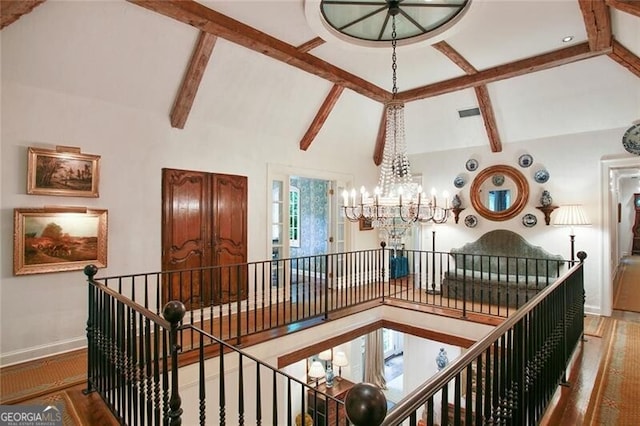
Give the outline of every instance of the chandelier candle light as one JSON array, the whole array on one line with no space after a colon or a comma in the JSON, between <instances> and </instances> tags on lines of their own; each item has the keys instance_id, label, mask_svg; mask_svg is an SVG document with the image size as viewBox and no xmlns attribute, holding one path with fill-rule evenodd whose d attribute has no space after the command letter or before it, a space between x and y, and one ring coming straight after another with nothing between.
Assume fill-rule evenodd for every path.
<instances>
[{"instance_id":1,"label":"chandelier candle light","mask_svg":"<svg viewBox=\"0 0 640 426\"><path fill-rule=\"evenodd\" d=\"M405 139L404 112L404 104L395 99L397 94L396 61L396 16L400 11L399 3L395 1L388 1L388 13L392 18L392 43L393 99L386 106L386 124L385 143L378 185L372 194L361 188L359 198L355 189L343 192L343 207L346 218L353 222L364 220L370 221L373 227L385 230L391 239L399 239L414 223L443 223L448 220L451 208L448 193L443 192L444 202L438 205L435 187L431 192L431 196L427 197L420 186L412 180Z\"/></svg>"}]
</instances>

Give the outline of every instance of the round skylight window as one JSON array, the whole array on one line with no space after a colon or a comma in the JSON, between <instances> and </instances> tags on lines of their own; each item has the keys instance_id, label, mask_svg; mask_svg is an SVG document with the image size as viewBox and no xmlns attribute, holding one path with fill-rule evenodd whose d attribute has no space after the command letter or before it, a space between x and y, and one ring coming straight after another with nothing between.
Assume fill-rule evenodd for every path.
<instances>
[{"instance_id":1,"label":"round skylight window","mask_svg":"<svg viewBox=\"0 0 640 426\"><path fill-rule=\"evenodd\" d=\"M383 42L387 45L391 38L391 16L396 15L396 25L397 37L398 41L413 39L419 41L441 32L453 25L464 13L472 0L320 0L320 9L323 19L330 29L340 34L342 39L349 38L371 42Z\"/></svg>"}]
</instances>

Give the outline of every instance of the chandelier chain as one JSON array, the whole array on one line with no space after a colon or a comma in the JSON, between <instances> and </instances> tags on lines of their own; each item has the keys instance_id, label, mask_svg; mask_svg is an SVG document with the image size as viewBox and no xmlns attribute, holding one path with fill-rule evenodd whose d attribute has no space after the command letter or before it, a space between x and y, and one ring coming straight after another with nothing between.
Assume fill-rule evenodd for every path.
<instances>
[{"instance_id":1,"label":"chandelier chain","mask_svg":"<svg viewBox=\"0 0 640 426\"><path fill-rule=\"evenodd\" d=\"M397 41L396 36L397 38L396 25L396 18L394 14L392 17L392 79L393 83L392 92L394 98L397 93L398 89L397 88L397 77L396 73L397 69L397 64L396 49Z\"/></svg>"}]
</instances>

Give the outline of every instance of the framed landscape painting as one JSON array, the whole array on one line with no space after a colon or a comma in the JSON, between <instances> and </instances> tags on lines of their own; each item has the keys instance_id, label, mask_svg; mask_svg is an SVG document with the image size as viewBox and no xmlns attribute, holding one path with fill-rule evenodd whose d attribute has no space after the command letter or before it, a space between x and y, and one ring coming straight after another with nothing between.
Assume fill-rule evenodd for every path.
<instances>
[{"instance_id":1,"label":"framed landscape painting","mask_svg":"<svg viewBox=\"0 0 640 426\"><path fill-rule=\"evenodd\" d=\"M34 195L45 195L91 197L99 197L100 156L81 153L79 148L58 146L56 150L50 150L28 147L28 166L27 193Z\"/></svg>"},{"instance_id":2,"label":"framed landscape painting","mask_svg":"<svg viewBox=\"0 0 640 426\"><path fill-rule=\"evenodd\" d=\"M107 210L78 208L53 207L51 208L20 208L14 209L14 275L21 275L76 270L82 269L89 264L93 264L99 267L107 267Z\"/></svg>"}]
</instances>

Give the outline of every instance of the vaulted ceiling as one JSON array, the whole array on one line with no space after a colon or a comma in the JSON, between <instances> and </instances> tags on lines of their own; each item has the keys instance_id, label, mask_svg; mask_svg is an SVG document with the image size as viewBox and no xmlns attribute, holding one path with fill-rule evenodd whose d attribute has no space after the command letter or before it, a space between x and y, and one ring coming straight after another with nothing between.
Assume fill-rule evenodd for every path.
<instances>
[{"instance_id":1,"label":"vaulted ceiling","mask_svg":"<svg viewBox=\"0 0 640 426\"><path fill-rule=\"evenodd\" d=\"M391 48L355 47L327 33L319 17L319 0L161 1L100 2L18 1L1 1L2 32L13 30L27 38L32 25L76 33L67 40L50 40L33 51L35 67L46 60L59 63L66 73L79 74L72 85L50 71L48 76L15 70L3 63L3 73L13 79L150 110L165 111L173 128L187 128L190 120L209 120L239 127L249 124L286 137L295 137L300 150L310 150L323 138L343 134L366 139L376 164L379 160L383 143L380 130L384 103L391 99ZM398 48L398 98L406 103L407 139L410 154L483 145L498 153L506 143L608 129L625 128L640 117L640 0L474 0L458 24L429 40ZM478 107L482 115L461 119L458 110ZM101 78L98 83L84 74L92 71ZM568 42L561 41L566 36L574 37Z\"/></svg>"}]
</instances>

